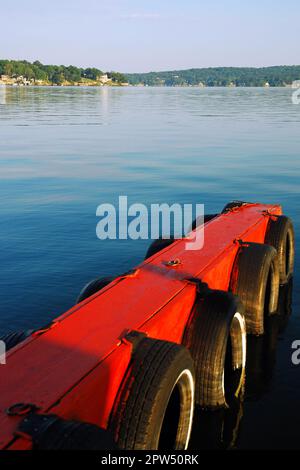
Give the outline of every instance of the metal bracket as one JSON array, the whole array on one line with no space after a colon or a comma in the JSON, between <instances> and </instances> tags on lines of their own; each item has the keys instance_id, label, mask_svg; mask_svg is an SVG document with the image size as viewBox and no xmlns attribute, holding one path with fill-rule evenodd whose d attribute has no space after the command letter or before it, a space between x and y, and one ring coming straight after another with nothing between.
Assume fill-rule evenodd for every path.
<instances>
[{"instance_id":1,"label":"metal bracket","mask_svg":"<svg viewBox=\"0 0 300 470\"><path fill-rule=\"evenodd\" d=\"M173 259L168 261L164 263L167 267L176 267L181 264L181 260L177 258L178 259Z\"/></svg>"},{"instance_id":2,"label":"metal bracket","mask_svg":"<svg viewBox=\"0 0 300 470\"><path fill-rule=\"evenodd\" d=\"M183 280L187 282L187 283L195 285L196 287L197 294L198 294L200 298L204 297L211 292L211 290L208 285L208 284L204 282L200 279L193 277L191 278L186 278Z\"/></svg>"},{"instance_id":3,"label":"metal bracket","mask_svg":"<svg viewBox=\"0 0 300 470\"><path fill-rule=\"evenodd\" d=\"M48 331L53 328L59 324L59 321L56 321L54 320L43 327L32 332L32 335L33 337L38 336Z\"/></svg>"},{"instance_id":4,"label":"metal bracket","mask_svg":"<svg viewBox=\"0 0 300 470\"><path fill-rule=\"evenodd\" d=\"M263 216L273 217L278 218L281 216L279 215L271 213L269 210L263 210L262 213Z\"/></svg>"},{"instance_id":5,"label":"metal bracket","mask_svg":"<svg viewBox=\"0 0 300 470\"><path fill-rule=\"evenodd\" d=\"M40 408L34 404L30 403L24 403L20 402L12 405L7 409L6 410L6 414L9 416L23 416L36 411Z\"/></svg>"},{"instance_id":6,"label":"metal bracket","mask_svg":"<svg viewBox=\"0 0 300 470\"><path fill-rule=\"evenodd\" d=\"M35 444L38 440L41 435L46 431L55 423L59 421L58 417L54 415L43 415L32 413L26 417L22 420L14 434L17 436L19 436L31 441Z\"/></svg>"},{"instance_id":7,"label":"metal bracket","mask_svg":"<svg viewBox=\"0 0 300 470\"><path fill-rule=\"evenodd\" d=\"M132 352L134 353L141 341L147 337L148 336L144 333L139 331L134 330L130 330L132 331L127 332L121 339L122 342L126 344L130 343L130 344L132 348Z\"/></svg>"},{"instance_id":8,"label":"metal bracket","mask_svg":"<svg viewBox=\"0 0 300 470\"><path fill-rule=\"evenodd\" d=\"M241 239L234 239L233 243L236 244L237 244L241 247L250 247L248 246L255 244L253 245L257 245L257 242L245 241Z\"/></svg>"},{"instance_id":9,"label":"metal bracket","mask_svg":"<svg viewBox=\"0 0 300 470\"><path fill-rule=\"evenodd\" d=\"M116 279L119 278L119 279L131 277L134 277L138 274L139 270L138 268L133 268L135 269L130 269L130 270L117 277Z\"/></svg>"},{"instance_id":10,"label":"metal bracket","mask_svg":"<svg viewBox=\"0 0 300 470\"><path fill-rule=\"evenodd\" d=\"M251 243L252 242L248 242L241 240L243 239L235 239L234 242L234 244L237 244L242 247L246 247L250 245Z\"/></svg>"},{"instance_id":11,"label":"metal bracket","mask_svg":"<svg viewBox=\"0 0 300 470\"><path fill-rule=\"evenodd\" d=\"M226 209L223 213L223 214L227 214L232 212L236 212L237 211L242 207L248 206L255 205L255 203L242 201L235 200L233 201L232 201L228 204L235 204L231 207Z\"/></svg>"}]
</instances>

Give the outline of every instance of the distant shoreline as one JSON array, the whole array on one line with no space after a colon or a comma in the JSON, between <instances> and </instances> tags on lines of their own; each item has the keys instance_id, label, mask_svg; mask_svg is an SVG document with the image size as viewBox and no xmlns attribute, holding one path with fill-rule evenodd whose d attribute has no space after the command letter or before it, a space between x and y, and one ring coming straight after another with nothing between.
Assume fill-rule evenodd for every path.
<instances>
[{"instance_id":1,"label":"distant shoreline","mask_svg":"<svg viewBox=\"0 0 300 470\"><path fill-rule=\"evenodd\" d=\"M0 84L15 86L117 86L192 87L286 87L292 86L296 82L300 82L300 65L290 66L276 66L256 68L252 67L217 67L142 73L136 73L104 72L96 68L79 68L71 65L67 66L61 65L45 65L37 61L31 63L27 61L0 60Z\"/></svg>"},{"instance_id":2,"label":"distant shoreline","mask_svg":"<svg viewBox=\"0 0 300 470\"><path fill-rule=\"evenodd\" d=\"M25 84L12 83L2 82L0 79L0 86L10 88L37 88L41 87L58 88L65 88L69 87L76 88L86 88L95 87L99 88L108 87L120 87L133 86L126 83L121 83L109 84L101 85L96 83L94 84L85 84L87 83L78 84L74 83L57 85L56 84L46 83L33 84L29 84L23 85Z\"/></svg>"},{"instance_id":3,"label":"distant shoreline","mask_svg":"<svg viewBox=\"0 0 300 470\"><path fill-rule=\"evenodd\" d=\"M188 85L144 85L140 84L136 85L132 85L127 83L123 84L105 85L94 84L90 85L84 84L79 85L73 84L64 85L42 84L17 85L2 83L0 79L0 87L10 88L14 89L19 88L80 88L170 88L193 89L219 89L223 88L232 89L262 88L266 89L283 88L294 88L292 84L278 85L271 86L257 85L248 86L248 85L231 86L217 85L210 86Z\"/></svg>"},{"instance_id":4,"label":"distant shoreline","mask_svg":"<svg viewBox=\"0 0 300 470\"><path fill-rule=\"evenodd\" d=\"M235 67L222 67L168 71L162 72L153 72L138 74L124 74L130 84L135 85L139 84L157 86L188 86L211 87L279 87L292 86L295 81L300 81L300 66L276 66L272 67L259 68Z\"/></svg>"}]
</instances>

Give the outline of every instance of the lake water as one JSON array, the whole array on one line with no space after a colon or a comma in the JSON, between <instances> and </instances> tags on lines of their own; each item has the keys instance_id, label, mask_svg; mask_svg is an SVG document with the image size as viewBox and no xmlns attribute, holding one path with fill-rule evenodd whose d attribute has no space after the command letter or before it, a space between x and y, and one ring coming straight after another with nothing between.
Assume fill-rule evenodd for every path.
<instances>
[{"instance_id":1,"label":"lake water","mask_svg":"<svg viewBox=\"0 0 300 470\"><path fill-rule=\"evenodd\" d=\"M104 202L117 204L118 195L128 195L129 203L140 202L149 205L156 202L204 203L206 212L218 212L231 199L282 203L285 213L293 219L297 236L299 232L300 195L300 105L292 104L292 89L102 88L0 88L0 179L1 255L0 287L1 301L0 332L41 326L72 306L83 285L94 277L125 272L142 260L149 242L129 240L102 242L96 238L96 207ZM248 368L245 401L234 405L230 412L213 413L197 418L191 447L195 449L203 447L224 447L232 440L237 448L274 448L299 447L300 404L300 368L291 364L291 342L300 338L299 301L299 250L297 250L293 295L293 311L287 325L271 325L268 337L249 345L253 352ZM227 435L220 439L220 429L225 421ZM203 438L209 428L211 437ZM288 315L284 306L284 317Z\"/></svg>"}]
</instances>

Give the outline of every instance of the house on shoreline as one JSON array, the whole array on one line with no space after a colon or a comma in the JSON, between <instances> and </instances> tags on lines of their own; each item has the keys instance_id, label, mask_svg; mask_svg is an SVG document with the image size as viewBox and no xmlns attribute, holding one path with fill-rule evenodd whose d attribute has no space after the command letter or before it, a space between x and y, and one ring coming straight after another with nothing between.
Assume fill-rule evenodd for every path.
<instances>
[{"instance_id":1,"label":"house on shoreline","mask_svg":"<svg viewBox=\"0 0 300 470\"><path fill-rule=\"evenodd\" d=\"M23 76L15 76L11 77L7 75L1 75L0 78L0 84L5 85L10 85L25 86L29 86L34 84L34 79L32 79L30 80Z\"/></svg>"},{"instance_id":2,"label":"house on shoreline","mask_svg":"<svg viewBox=\"0 0 300 470\"><path fill-rule=\"evenodd\" d=\"M108 76L107 74L104 74L99 77L99 82L103 85L104 85L112 81Z\"/></svg>"}]
</instances>

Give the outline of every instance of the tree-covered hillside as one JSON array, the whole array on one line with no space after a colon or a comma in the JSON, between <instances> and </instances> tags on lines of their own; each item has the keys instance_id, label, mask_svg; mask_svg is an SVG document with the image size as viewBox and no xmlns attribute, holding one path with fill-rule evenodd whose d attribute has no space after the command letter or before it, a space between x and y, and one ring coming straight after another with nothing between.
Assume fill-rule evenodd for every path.
<instances>
[{"instance_id":1,"label":"tree-covered hillside","mask_svg":"<svg viewBox=\"0 0 300 470\"><path fill-rule=\"evenodd\" d=\"M73 66L53 65L44 65L38 61L31 63L25 60L21 61L0 60L0 75L5 75L11 77L17 77L22 76L28 80L36 80L47 81L53 84L60 84L64 82L68 82L72 83L76 82L80 82L84 79L97 80L103 73L102 71L96 68L88 68L84 69ZM125 76L117 72L108 72L107 75L114 82L125 82Z\"/></svg>"},{"instance_id":2,"label":"tree-covered hillside","mask_svg":"<svg viewBox=\"0 0 300 470\"><path fill-rule=\"evenodd\" d=\"M247 68L225 67L194 69L171 71L123 74L118 72L107 72L108 77L114 84L128 82L132 85L165 86L266 86L266 84L273 86L283 86L290 85L295 80L300 80L300 66L272 66L274 67L256 68ZM79 68L74 66L54 65L44 65L38 61L31 63L25 60L20 61L8 60L0 60L0 76L3 75L13 78L22 76L26 79L34 82L39 81L50 84L77 83L84 83L90 81L98 81L104 72L96 68Z\"/></svg>"},{"instance_id":3,"label":"tree-covered hillside","mask_svg":"<svg viewBox=\"0 0 300 470\"><path fill-rule=\"evenodd\" d=\"M300 80L300 66L273 66L275 67L255 68L243 68L225 67L211 68L193 69L172 71L126 74L126 78L130 84L136 85L140 84L152 86L188 86L192 85L215 86L265 86L267 82L271 86L283 86L291 84L295 80Z\"/></svg>"}]
</instances>

